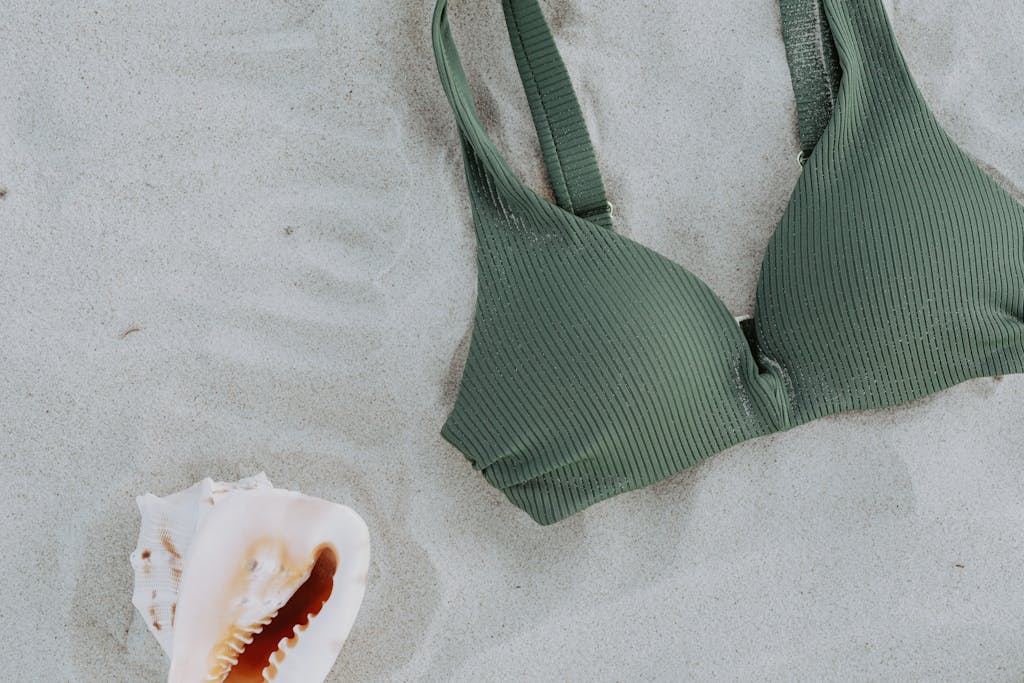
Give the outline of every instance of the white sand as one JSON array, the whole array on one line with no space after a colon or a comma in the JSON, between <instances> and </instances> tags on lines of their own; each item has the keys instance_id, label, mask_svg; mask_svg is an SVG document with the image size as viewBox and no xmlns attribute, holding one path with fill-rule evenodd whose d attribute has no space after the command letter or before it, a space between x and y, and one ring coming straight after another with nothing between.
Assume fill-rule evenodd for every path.
<instances>
[{"instance_id":1,"label":"white sand","mask_svg":"<svg viewBox=\"0 0 1024 683\"><path fill-rule=\"evenodd\" d=\"M432 0L311 0L14 2L0 16L0 271L0 443L6 487L0 571L0 681L159 682L167 663L132 608L129 556L139 526L133 496L147 490L165 494L207 475L230 479L264 470L276 484L349 504L363 513L372 530L375 552L367 601L331 681L632 680L1022 680L1024 674L1024 377L976 380L902 409L838 417L738 447L651 489L621 496L551 528L539 528L492 489L438 435L459 375L474 296L473 240L453 121L436 78L428 37ZM774 1L546 1L590 122L623 232L686 265L711 285L737 315L751 312L758 260L798 173L792 98ZM1024 4L1011 0L898 0L889 9L915 75L949 133L1011 186L1024 187L1024 81L1019 44ZM543 183L534 138L496 1L453 0L454 26L494 137L535 188Z\"/></svg>"}]
</instances>

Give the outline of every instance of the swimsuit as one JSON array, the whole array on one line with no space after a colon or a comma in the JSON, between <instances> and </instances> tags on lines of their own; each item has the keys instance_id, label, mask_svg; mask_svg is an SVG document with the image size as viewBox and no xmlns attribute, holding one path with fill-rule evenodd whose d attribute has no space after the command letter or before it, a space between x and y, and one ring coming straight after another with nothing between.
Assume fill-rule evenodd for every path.
<instances>
[{"instance_id":1,"label":"swimsuit","mask_svg":"<svg viewBox=\"0 0 1024 683\"><path fill-rule=\"evenodd\" d=\"M478 286L473 332L458 396L441 434L514 503L542 524L552 523L613 495L653 483L740 442L844 411L896 406L975 377L1024 372L1024 208L976 166L938 126L909 73L880 0L780 0L784 36L797 102L803 171L764 256L757 288L755 316L739 323L703 282L676 263L616 233L591 144L568 76L536 0L503 0L505 16L557 205L525 186L508 166L480 123L450 31L446 0L437 1L432 42L443 86L455 112L476 229Z\"/></svg>"}]
</instances>

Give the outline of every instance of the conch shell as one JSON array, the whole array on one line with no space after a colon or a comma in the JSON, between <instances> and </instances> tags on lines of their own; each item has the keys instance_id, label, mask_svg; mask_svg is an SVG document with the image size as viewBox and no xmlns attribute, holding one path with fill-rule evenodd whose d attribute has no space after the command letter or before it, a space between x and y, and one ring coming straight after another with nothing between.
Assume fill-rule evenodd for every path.
<instances>
[{"instance_id":1,"label":"conch shell","mask_svg":"<svg viewBox=\"0 0 1024 683\"><path fill-rule=\"evenodd\" d=\"M143 517L138 546L130 558L137 577L132 601L171 660L168 683L321 683L329 673L353 624L363 598L369 562L369 533L363 520L350 508L275 487L262 474L230 484L206 479L185 490L161 499L149 493L136 499Z\"/></svg>"}]
</instances>

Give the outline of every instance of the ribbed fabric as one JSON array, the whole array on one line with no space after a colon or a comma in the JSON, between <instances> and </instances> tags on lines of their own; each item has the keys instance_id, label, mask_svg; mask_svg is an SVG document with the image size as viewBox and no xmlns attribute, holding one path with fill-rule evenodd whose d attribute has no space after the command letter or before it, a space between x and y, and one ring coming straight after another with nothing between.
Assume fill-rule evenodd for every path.
<instances>
[{"instance_id":1,"label":"ribbed fabric","mask_svg":"<svg viewBox=\"0 0 1024 683\"><path fill-rule=\"evenodd\" d=\"M447 22L447 0L439 0L434 19L434 46L443 85L456 115L476 229L478 286L474 328L459 394L441 433L512 501L541 523L552 523L607 497L655 482L737 443L836 412L896 405L978 376L1024 372L1024 208L978 169L940 129L911 80L879 0L782 1L787 43L804 44L829 30L843 74L831 104L820 97L831 67L804 69L804 48L790 51L798 99L811 92L821 106L835 108L823 127L811 109L799 118L813 149L763 261L754 322L743 331L716 295L684 268L611 230L597 167L578 105L536 0L505 0L506 19L558 204L547 201L517 180L479 122ZM824 15L798 22L797 7Z\"/></svg>"}]
</instances>

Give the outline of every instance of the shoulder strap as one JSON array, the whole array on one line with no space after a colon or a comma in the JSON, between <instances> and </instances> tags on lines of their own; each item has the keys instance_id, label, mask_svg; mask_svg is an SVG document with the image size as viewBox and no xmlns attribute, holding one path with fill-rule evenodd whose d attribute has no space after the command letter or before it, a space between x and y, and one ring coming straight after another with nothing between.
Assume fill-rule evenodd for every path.
<instances>
[{"instance_id":1,"label":"shoulder strap","mask_svg":"<svg viewBox=\"0 0 1024 683\"><path fill-rule=\"evenodd\" d=\"M504 14L514 54L538 134L548 176L558 205L581 218L606 228L611 228L611 206L607 199L591 141L569 77L537 0L503 0ZM437 0L434 21L434 48L442 81L464 137L486 161L498 166L497 170L507 184L514 176L483 129L452 39L447 16L448 0Z\"/></svg>"},{"instance_id":2,"label":"shoulder strap","mask_svg":"<svg viewBox=\"0 0 1024 683\"><path fill-rule=\"evenodd\" d=\"M537 0L502 0L506 22L515 57L539 137L550 181L559 205L581 217L610 228L610 210L590 138L572 84Z\"/></svg>"},{"instance_id":3,"label":"shoulder strap","mask_svg":"<svg viewBox=\"0 0 1024 683\"><path fill-rule=\"evenodd\" d=\"M801 150L801 163L811 154L831 118L838 92L841 78L841 68L836 46L825 12L824 0L779 0L782 24L782 31L796 100Z\"/></svg>"}]
</instances>

